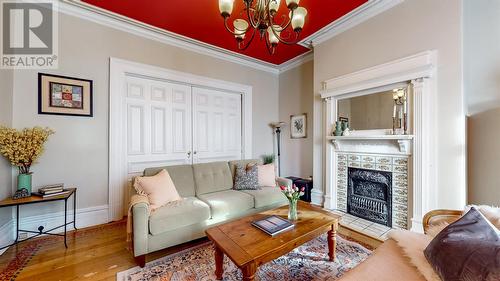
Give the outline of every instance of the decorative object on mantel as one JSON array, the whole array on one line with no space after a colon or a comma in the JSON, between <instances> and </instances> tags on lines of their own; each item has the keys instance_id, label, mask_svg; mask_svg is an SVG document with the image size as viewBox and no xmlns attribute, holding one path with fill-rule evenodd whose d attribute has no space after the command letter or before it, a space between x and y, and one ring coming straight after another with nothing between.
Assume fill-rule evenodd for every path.
<instances>
[{"instance_id":1,"label":"decorative object on mantel","mask_svg":"<svg viewBox=\"0 0 500 281\"><path fill-rule=\"evenodd\" d=\"M93 81L91 80L69 77L42 73L38 73L38 113L40 114L63 115L78 116L93 117Z\"/></svg>"},{"instance_id":2,"label":"decorative object on mantel","mask_svg":"<svg viewBox=\"0 0 500 281\"><path fill-rule=\"evenodd\" d=\"M271 123L271 127L273 127L275 131L277 139L277 154L278 174L278 178L280 175L281 170L280 159L280 141L281 127L285 126L286 123L281 121L277 122Z\"/></svg>"},{"instance_id":3,"label":"decorative object on mantel","mask_svg":"<svg viewBox=\"0 0 500 281\"><path fill-rule=\"evenodd\" d=\"M48 139L49 136L55 132L49 128L33 127L35 128L25 128L20 131L15 129L4 127L0 127L0 154L7 158L12 165L18 168L19 172L17 185L18 189L25 188L31 194L32 182L32 172L30 171L31 165L35 163L36 161L44 151L44 144Z\"/></svg>"},{"instance_id":4,"label":"decorative object on mantel","mask_svg":"<svg viewBox=\"0 0 500 281\"><path fill-rule=\"evenodd\" d=\"M350 131L348 121L341 121L342 123L342 136L348 136L350 135Z\"/></svg>"},{"instance_id":5,"label":"decorative object on mantel","mask_svg":"<svg viewBox=\"0 0 500 281\"><path fill-rule=\"evenodd\" d=\"M342 136L342 122L340 121L336 121L335 124L335 129L333 133L334 136Z\"/></svg>"},{"instance_id":6,"label":"decorative object on mantel","mask_svg":"<svg viewBox=\"0 0 500 281\"><path fill-rule=\"evenodd\" d=\"M264 155L262 156L263 162L264 165L271 164L273 164L275 161L275 156L274 154L270 154L268 155Z\"/></svg>"},{"instance_id":7,"label":"decorative object on mantel","mask_svg":"<svg viewBox=\"0 0 500 281\"><path fill-rule=\"evenodd\" d=\"M13 200L15 200L23 198L29 197L31 196L27 189L26 188L22 188L18 190L17 190L12 197Z\"/></svg>"},{"instance_id":8,"label":"decorative object on mantel","mask_svg":"<svg viewBox=\"0 0 500 281\"><path fill-rule=\"evenodd\" d=\"M408 114L407 111L408 106L407 105L407 88L399 88L393 90L393 98L394 102L393 111L393 128L392 133L395 135L406 135L407 133Z\"/></svg>"},{"instance_id":9,"label":"decorative object on mantel","mask_svg":"<svg viewBox=\"0 0 500 281\"><path fill-rule=\"evenodd\" d=\"M284 186L280 186L282 193L286 196L289 201L289 206L288 219L294 221L298 219L297 208L297 202L300 198L300 197L304 195L305 187L300 188L300 189L295 185L292 186L294 187Z\"/></svg>"},{"instance_id":10,"label":"decorative object on mantel","mask_svg":"<svg viewBox=\"0 0 500 281\"><path fill-rule=\"evenodd\" d=\"M291 138L293 139L306 138L307 136L307 115L308 114L304 113L303 114L295 115L291 115L290 118L290 130Z\"/></svg>"}]
</instances>

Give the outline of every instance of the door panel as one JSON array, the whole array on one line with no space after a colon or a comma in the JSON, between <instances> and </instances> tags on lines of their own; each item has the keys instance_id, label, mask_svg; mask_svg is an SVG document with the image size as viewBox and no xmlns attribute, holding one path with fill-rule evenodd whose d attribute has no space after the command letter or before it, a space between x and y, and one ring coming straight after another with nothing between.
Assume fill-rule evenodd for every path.
<instances>
[{"instance_id":1,"label":"door panel","mask_svg":"<svg viewBox=\"0 0 500 281\"><path fill-rule=\"evenodd\" d=\"M134 77L127 77L127 93L125 93L126 113L127 144L128 150L127 157L129 178L141 173L145 167L150 167L192 163L191 108L191 87L184 85Z\"/></svg>"},{"instance_id":2,"label":"door panel","mask_svg":"<svg viewBox=\"0 0 500 281\"><path fill-rule=\"evenodd\" d=\"M193 87L193 113L194 117L193 130L193 136L194 142L193 146L194 154L193 163L199 163L233 160L241 159L242 155L241 146L241 95L237 94L195 87Z\"/></svg>"}]
</instances>

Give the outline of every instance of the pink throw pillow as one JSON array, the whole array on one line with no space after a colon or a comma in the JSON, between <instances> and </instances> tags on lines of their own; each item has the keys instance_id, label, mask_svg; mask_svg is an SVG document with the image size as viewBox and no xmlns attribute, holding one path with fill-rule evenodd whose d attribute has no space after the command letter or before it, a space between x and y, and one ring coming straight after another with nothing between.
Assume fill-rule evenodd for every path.
<instances>
[{"instance_id":1,"label":"pink throw pillow","mask_svg":"<svg viewBox=\"0 0 500 281\"><path fill-rule=\"evenodd\" d=\"M147 177L147 176L135 178L134 187L138 194L147 196L152 210L171 202L180 200L182 199L178 193L172 180L168 172L164 169L154 176Z\"/></svg>"},{"instance_id":2,"label":"pink throw pillow","mask_svg":"<svg viewBox=\"0 0 500 281\"><path fill-rule=\"evenodd\" d=\"M258 180L259 186L263 187L267 186L268 187L275 187L276 185L276 178L274 164L267 164L265 165L258 165Z\"/></svg>"}]
</instances>

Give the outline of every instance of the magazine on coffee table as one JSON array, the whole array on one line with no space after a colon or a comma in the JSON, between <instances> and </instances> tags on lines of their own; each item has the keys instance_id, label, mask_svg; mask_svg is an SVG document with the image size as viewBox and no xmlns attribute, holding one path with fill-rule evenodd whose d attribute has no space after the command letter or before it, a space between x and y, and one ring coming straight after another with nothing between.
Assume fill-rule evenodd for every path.
<instances>
[{"instance_id":1,"label":"magazine on coffee table","mask_svg":"<svg viewBox=\"0 0 500 281\"><path fill-rule=\"evenodd\" d=\"M292 229L295 226L291 222L278 216L274 215L273 215L260 220L253 221L251 224L256 227L268 234L272 236L274 236L285 231Z\"/></svg>"}]
</instances>

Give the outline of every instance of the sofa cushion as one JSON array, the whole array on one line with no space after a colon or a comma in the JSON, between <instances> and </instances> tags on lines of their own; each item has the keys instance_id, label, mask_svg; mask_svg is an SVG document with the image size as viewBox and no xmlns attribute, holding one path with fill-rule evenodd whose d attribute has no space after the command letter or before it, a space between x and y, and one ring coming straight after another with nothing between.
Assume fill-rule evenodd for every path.
<instances>
[{"instance_id":1,"label":"sofa cushion","mask_svg":"<svg viewBox=\"0 0 500 281\"><path fill-rule=\"evenodd\" d=\"M177 190L179 194L183 197L190 197L195 195L195 184L193 174L193 170L192 165L177 165L173 166L168 166L162 167L148 168L144 170L144 176L151 176L155 175L159 172L164 169L168 171Z\"/></svg>"},{"instance_id":2,"label":"sofa cushion","mask_svg":"<svg viewBox=\"0 0 500 281\"><path fill-rule=\"evenodd\" d=\"M245 167L249 164L258 165L262 164L262 161L259 159L248 159L244 160L237 160L228 162L231 173L233 180L235 175L236 169L236 165L241 165Z\"/></svg>"},{"instance_id":3,"label":"sofa cushion","mask_svg":"<svg viewBox=\"0 0 500 281\"><path fill-rule=\"evenodd\" d=\"M471 208L467 213L458 220L448 226L433 239L424 251L425 256L436 272L440 276L442 280L467 280L471 281L478 280L500 280L500 237L498 229L475 208Z\"/></svg>"},{"instance_id":4,"label":"sofa cushion","mask_svg":"<svg viewBox=\"0 0 500 281\"><path fill-rule=\"evenodd\" d=\"M254 208L254 198L250 195L246 193L238 191L232 190L223 191L205 194L198 196L200 200L206 202L210 207L212 218L216 219L223 218L228 218L237 216L244 213L250 209Z\"/></svg>"},{"instance_id":5,"label":"sofa cushion","mask_svg":"<svg viewBox=\"0 0 500 281\"><path fill-rule=\"evenodd\" d=\"M196 187L196 196L200 195L214 192L232 189L233 185L233 182L230 170L227 162L214 162L210 163L206 163L198 164L193 165L193 170Z\"/></svg>"},{"instance_id":6,"label":"sofa cushion","mask_svg":"<svg viewBox=\"0 0 500 281\"><path fill-rule=\"evenodd\" d=\"M236 173L234 179L234 190L255 190L259 189L258 180L258 170L257 165L252 165L246 166L237 165L236 169Z\"/></svg>"},{"instance_id":7,"label":"sofa cushion","mask_svg":"<svg viewBox=\"0 0 500 281\"><path fill-rule=\"evenodd\" d=\"M173 182L168 172L164 169L157 174L153 176L136 177L134 183L134 187L138 194L142 195L147 196L152 210L171 202L178 201L182 199L179 195Z\"/></svg>"},{"instance_id":8,"label":"sofa cushion","mask_svg":"<svg viewBox=\"0 0 500 281\"><path fill-rule=\"evenodd\" d=\"M149 221L149 232L154 235L180 228L204 221L210 218L210 207L204 202L194 197L187 197L182 200L170 203L155 210L151 213Z\"/></svg>"},{"instance_id":9,"label":"sofa cushion","mask_svg":"<svg viewBox=\"0 0 500 281\"><path fill-rule=\"evenodd\" d=\"M242 190L242 191L254 197L255 208L260 208L273 205L279 205L281 204L286 205L288 202L287 198L282 194L281 190L277 187L263 187L259 190Z\"/></svg>"},{"instance_id":10,"label":"sofa cushion","mask_svg":"<svg viewBox=\"0 0 500 281\"><path fill-rule=\"evenodd\" d=\"M276 179L275 168L274 164L268 164L264 165L259 165L257 166L258 170L258 178L259 186L267 186L272 187L276 186Z\"/></svg>"}]
</instances>

